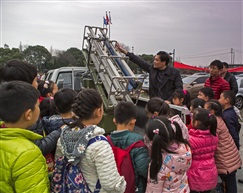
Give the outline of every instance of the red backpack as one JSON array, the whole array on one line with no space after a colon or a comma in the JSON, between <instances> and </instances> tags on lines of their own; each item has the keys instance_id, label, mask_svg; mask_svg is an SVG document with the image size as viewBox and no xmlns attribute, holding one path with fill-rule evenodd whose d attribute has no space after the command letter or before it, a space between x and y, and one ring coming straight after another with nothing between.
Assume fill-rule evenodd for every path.
<instances>
[{"instance_id":1,"label":"red backpack","mask_svg":"<svg viewBox=\"0 0 243 193\"><path fill-rule=\"evenodd\" d=\"M119 174L125 178L127 185L126 184L126 189L124 193L135 193L136 189L135 178L135 174L132 161L130 154L130 152L133 148L146 147L146 146L142 140L135 142L126 148L124 149L114 146L110 137L109 135L107 138L107 139L111 146L113 151L117 167Z\"/></svg>"}]
</instances>

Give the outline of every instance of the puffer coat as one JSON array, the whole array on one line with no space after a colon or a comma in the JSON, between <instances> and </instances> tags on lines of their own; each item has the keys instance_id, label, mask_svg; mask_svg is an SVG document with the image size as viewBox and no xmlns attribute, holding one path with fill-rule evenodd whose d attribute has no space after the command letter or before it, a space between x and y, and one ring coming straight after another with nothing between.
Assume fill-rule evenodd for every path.
<instances>
[{"instance_id":1,"label":"puffer coat","mask_svg":"<svg viewBox=\"0 0 243 193\"><path fill-rule=\"evenodd\" d=\"M227 174L232 172L240 168L242 163L239 152L237 148L231 135L230 134L228 129L225 123L221 117L217 117L217 131L219 142L218 140L218 145L215 156L215 161L217 168L219 174Z\"/></svg>"},{"instance_id":2,"label":"puffer coat","mask_svg":"<svg viewBox=\"0 0 243 193\"><path fill-rule=\"evenodd\" d=\"M32 141L43 138L41 136L28 130L17 128L1 128L0 131L0 192L7 193L30 193L34 192L49 193L49 181L48 177L46 161L42 154L40 150Z\"/></svg>"},{"instance_id":3,"label":"puffer coat","mask_svg":"<svg viewBox=\"0 0 243 193\"><path fill-rule=\"evenodd\" d=\"M193 128L192 127L189 131L189 141L192 151L192 164L190 168L187 173L188 177L189 185L190 189L196 191L206 191L214 189L216 187L218 180L218 174L216 166L214 157L218 142L218 137L211 134L209 130L197 130Z\"/></svg>"}]
</instances>

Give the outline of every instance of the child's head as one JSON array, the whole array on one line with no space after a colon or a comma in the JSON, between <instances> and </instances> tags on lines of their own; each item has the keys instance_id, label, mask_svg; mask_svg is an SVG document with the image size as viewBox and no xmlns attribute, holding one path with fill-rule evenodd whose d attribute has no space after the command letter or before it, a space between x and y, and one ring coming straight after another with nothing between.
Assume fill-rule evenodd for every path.
<instances>
[{"instance_id":1,"label":"child's head","mask_svg":"<svg viewBox=\"0 0 243 193\"><path fill-rule=\"evenodd\" d=\"M63 88L61 89L55 93L54 98L55 105L57 109L58 113L63 114L71 112L72 105L74 102L74 100L78 93L70 88Z\"/></svg>"},{"instance_id":2,"label":"child's head","mask_svg":"<svg viewBox=\"0 0 243 193\"><path fill-rule=\"evenodd\" d=\"M216 115L214 116L218 116L222 117L222 107L218 100L214 99L211 99L209 100L205 103L204 108L210 111L210 113Z\"/></svg>"},{"instance_id":3,"label":"child's head","mask_svg":"<svg viewBox=\"0 0 243 193\"><path fill-rule=\"evenodd\" d=\"M86 126L87 122L90 125L97 125L101 120L103 116L103 102L101 97L99 93L94 89L84 89L80 91L76 97L72 106L72 110L78 118L72 125L76 125L82 127Z\"/></svg>"},{"instance_id":4,"label":"child's head","mask_svg":"<svg viewBox=\"0 0 243 193\"><path fill-rule=\"evenodd\" d=\"M37 90L38 85L37 80L37 69L32 65L26 62L21 61L17 60L12 60L8 62L4 66L0 68L0 82L5 81L10 81L17 80L26 82L33 85Z\"/></svg>"},{"instance_id":5,"label":"child's head","mask_svg":"<svg viewBox=\"0 0 243 193\"><path fill-rule=\"evenodd\" d=\"M215 60L211 62L209 68L210 72L210 76L212 77L216 77L219 76L223 68L223 65L221 61L219 60Z\"/></svg>"},{"instance_id":6,"label":"child's head","mask_svg":"<svg viewBox=\"0 0 243 193\"><path fill-rule=\"evenodd\" d=\"M57 112L55 104L53 99L49 97L44 98L42 101L41 101L39 106L40 110L40 117L42 118L46 116L50 116L58 114L58 112Z\"/></svg>"},{"instance_id":7,"label":"child's head","mask_svg":"<svg viewBox=\"0 0 243 193\"><path fill-rule=\"evenodd\" d=\"M190 111L192 112L194 109L199 108L204 108L205 101L200 98L196 98L191 101Z\"/></svg>"},{"instance_id":8,"label":"child's head","mask_svg":"<svg viewBox=\"0 0 243 193\"><path fill-rule=\"evenodd\" d=\"M31 84L21 81L12 81L10 82L6 82L1 84L0 87L0 117L6 124L10 123L13 124L18 123L22 123L20 124L25 127L22 128L27 128L33 125L37 120L39 116L40 111L39 110L39 103L38 96L39 98L39 93Z\"/></svg>"},{"instance_id":9,"label":"child's head","mask_svg":"<svg viewBox=\"0 0 243 193\"><path fill-rule=\"evenodd\" d=\"M186 140L183 139L181 129L177 122L173 122L173 123L167 118L163 116L160 116L153 119L150 119L146 125L146 134L148 138L152 143L151 152L151 157L150 178L153 179L157 180L157 175L160 169L163 162L161 154L164 152L173 153L173 151L169 149L173 143L183 143L188 144Z\"/></svg>"},{"instance_id":10,"label":"child's head","mask_svg":"<svg viewBox=\"0 0 243 193\"><path fill-rule=\"evenodd\" d=\"M53 97L56 92L58 91L58 87L57 86L53 81L49 81L39 80L38 83L38 89L42 97Z\"/></svg>"},{"instance_id":11,"label":"child's head","mask_svg":"<svg viewBox=\"0 0 243 193\"><path fill-rule=\"evenodd\" d=\"M236 99L235 92L231 90L226 90L228 91L224 91L221 93L219 101L223 108L224 109L228 108L235 105Z\"/></svg>"},{"instance_id":12,"label":"child's head","mask_svg":"<svg viewBox=\"0 0 243 193\"><path fill-rule=\"evenodd\" d=\"M186 90L176 89L172 94L172 103L175 105L181 106L185 105L189 110L190 106L190 93Z\"/></svg>"},{"instance_id":13,"label":"child's head","mask_svg":"<svg viewBox=\"0 0 243 193\"><path fill-rule=\"evenodd\" d=\"M135 125L136 119L137 110L135 105L131 102L120 101L116 106L114 110L114 118L113 120L116 125L122 125L126 126L126 130L127 128L130 132L131 131L133 130Z\"/></svg>"},{"instance_id":14,"label":"child's head","mask_svg":"<svg viewBox=\"0 0 243 193\"><path fill-rule=\"evenodd\" d=\"M213 99L214 97L214 93L211 87L204 87L200 89L198 94L198 98L203 99L201 100L208 101L209 99Z\"/></svg>"},{"instance_id":15,"label":"child's head","mask_svg":"<svg viewBox=\"0 0 243 193\"><path fill-rule=\"evenodd\" d=\"M147 115L149 118L154 117L161 115L168 117L172 114L170 107L165 101L164 103L164 100L158 97L154 97L150 99L147 103L145 107L145 111Z\"/></svg>"},{"instance_id":16,"label":"child's head","mask_svg":"<svg viewBox=\"0 0 243 193\"><path fill-rule=\"evenodd\" d=\"M212 114L206 109L201 108L197 108L193 110L193 115L191 121L191 125L195 128L201 130L210 130L210 133L215 136L216 136L217 121L215 116Z\"/></svg>"}]
</instances>

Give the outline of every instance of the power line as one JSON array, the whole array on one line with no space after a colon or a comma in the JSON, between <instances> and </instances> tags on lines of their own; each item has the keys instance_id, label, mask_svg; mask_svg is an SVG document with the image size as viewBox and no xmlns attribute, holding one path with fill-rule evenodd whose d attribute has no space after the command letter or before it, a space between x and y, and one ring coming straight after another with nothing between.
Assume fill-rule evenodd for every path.
<instances>
[{"instance_id":1,"label":"power line","mask_svg":"<svg viewBox=\"0 0 243 193\"><path fill-rule=\"evenodd\" d=\"M212 56L226 55L226 54L229 54L230 52L226 52L226 53L220 53L220 54L211 54L211 55L204 55L204 56L191 56L191 57L183 57L183 58L205 58L205 57L212 57ZM181 57L182 57L182 56Z\"/></svg>"},{"instance_id":2,"label":"power line","mask_svg":"<svg viewBox=\"0 0 243 193\"><path fill-rule=\"evenodd\" d=\"M181 57L191 57L198 56L202 55L215 53L220 52L228 51L230 49L225 49L223 50L213 51L200 53L191 55L186 55Z\"/></svg>"}]
</instances>

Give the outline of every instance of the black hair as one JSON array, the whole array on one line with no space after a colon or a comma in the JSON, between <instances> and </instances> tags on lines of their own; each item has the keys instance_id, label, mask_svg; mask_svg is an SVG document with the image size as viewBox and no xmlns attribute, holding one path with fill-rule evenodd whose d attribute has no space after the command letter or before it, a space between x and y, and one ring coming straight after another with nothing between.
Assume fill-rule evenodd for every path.
<instances>
[{"instance_id":1,"label":"black hair","mask_svg":"<svg viewBox=\"0 0 243 193\"><path fill-rule=\"evenodd\" d=\"M167 52L163 51L159 51L156 55L158 55L160 58L161 62L165 62L164 61L166 62L166 66L169 64L170 58L169 54Z\"/></svg>"},{"instance_id":2,"label":"black hair","mask_svg":"<svg viewBox=\"0 0 243 193\"><path fill-rule=\"evenodd\" d=\"M204 104L209 106L208 107L207 109L210 111L213 110L215 115L221 117L222 117L222 107L218 100L214 99L211 99L209 100Z\"/></svg>"},{"instance_id":3,"label":"black hair","mask_svg":"<svg viewBox=\"0 0 243 193\"><path fill-rule=\"evenodd\" d=\"M43 97L47 97L48 92L49 93L53 93L54 85L55 83L52 81L45 80L47 81L42 80L38 80L38 88L37 88L39 91L41 96Z\"/></svg>"},{"instance_id":4,"label":"black hair","mask_svg":"<svg viewBox=\"0 0 243 193\"><path fill-rule=\"evenodd\" d=\"M54 100L51 98L47 97L45 98L41 101L39 106L40 110L40 117L50 116L58 114L58 112L55 105Z\"/></svg>"},{"instance_id":5,"label":"black hair","mask_svg":"<svg viewBox=\"0 0 243 193\"><path fill-rule=\"evenodd\" d=\"M184 144L189 146L189 143L184 139L183 138L181 129L177 122L173 122L173 123L167 118L163 116L160 116L153 119L150 119L146 125L146 134L148 137L151 142L152 140L151 155L150 176L150 178L156 180L157 182L157 175L161 168L163 161L161 156L163 152L174 153L171 149L170 151L170 146L172 142L180 143L184 143ZM175 127L175 129L172 128Z\"/></svg>"},{"instance_id":6,"label":"black hair","mask_svg":"<svg viewBox=\"0 0 243 193\"><path fill-rule=\"evenodd\" d=\"M0 82L5 81L10 81L17 80L26 82L32 84L34 80L37 76L37 68L32 65L26 62L25 62L18 60L10 60L10 61L6 63L3 67L0 68Z\"/></svg>"},{"instance_id":7,"label":"black hair","mask_svg":"<svg viewBox=\"0 0 243 193\"><path fill-rule=\"evenodd\" d=\"M229 99L230 104L233 106L235 105L236 100L236 96L234 95L236 95L234 91L232 90L228 90L224 91L221 93L225 99Z\"/></svg>"},{"instance_id":8,"label":"black hair","mask_svg":"<svg viewBox=\"0 0 243 193\"><path fill-rule=\"evenodd\" d=\"M184 99L182 103L184 105L189 109L190 107L190 101L191 99L189 91L180 89L176 89L172 94L172 98L175 98Z\"/></svg>"},{"instance_id":9,"label":"black hair","mask_svg":"<svg viewBox=\"0 0 243 193\"><path fill-rule=\"evenodd\" d=\"M154 97L150 99L147 103L145 107L145 111L146 113L150 113L153 114L154 112L158 112L158 115L162 115L168 117L169 117L173 114L172 113L170 106L165 102L164 101L164 100L158 97Z\"/></svg>"},{"instance_id":10,"label":"black hair","mask_svg":"<svg viewBox=\"0 0 243 193\"><path fill-rule=\"evenodd\" d=\"M223 69L223 65L221 61L219 60L215 60L211 62L210 65L211 66L216 66L219 70Z\"/></svg>"},{"instance_id":11,"label":"black hair","mask_svg":"<svg viewBox=\"0 0 243 193\"><path fill-rule=\"evenodd\" d=\"M116 119L116 123L119 124L128 124L131 120L136 118L137 112L136 107L132 102L122 101L118 103L114 109L114 118Z\"/></svg>"},{"instance_id":12,"label":"black hair","mask_svg":"<svg viewBox=\"0 0 243 193\"><path fill-rule=\"evenodd\" d=\"M34 110L36 104L39 97L39 93L31 84L21 81L11 81L9 82L5 82L0 85L0 117L4 122L9 123L16 123L21 117L28 109Z\"/></svg>"},{"instance_id":13,"label":"black hair","mask_svg":"<svg viewBox=\"0 0 243 193\"><path fill-rule=\"evenodd\" d=\"M99 93L94 89L82 89L75 98L74 102L72 106L72 110L78 118L70 125L73 126L78 126L83 128L84 126L82 123L83 120L91 119L96 108L101 108L103 103L102 99Z\"/></svg>"},{"instance_id":14,"label":"black hair","mask_svg":"<svg viewBox=\"0 0 243 193\"><path fill-rule=\"evenodd\" d=\"M223 66L226 68L230 67L229 66L227 62L222 62Z\"/></svg>"},{"instance_id":15,"label":"black hair","mask_svg":"<svg viewBox=\"0 0 243 193\"><path fill-rule=\"evenodd\" d=\"M199 98L196 98L191 101L191 106L189 106L193 109L192 110L196 108L204 108L205 101Z\"/></svg>"},{"instance_id":16,"label":"black hair","mask_svg":"<svg viewBox=\"0 0 243 193\"><path fill-rule=\"evenodd\" d=\"M215 136L216 136L217 122L216 117L209 112L209 110L201 108L197 108L193 110L193 117L192 119L194 124L196 120L197 122L198 120L198 124L196 129L203 130L207 130L209 129L211 134Z\"/></svg>"},{"instance_id":17,"label":"black hair","mask_svg":"<svg viewBox=\"0 0 243 193\"><path fill-rule=\"evenodd\" d=\"M55 93L54 98L55 105L59 113L63 114L66 113L70 112L76 96L77 96L78 93L70 88L63 88L59 90L59 91Z\"/></svg>"},{"instance_id":18,"label":"black hair","mask_svg":"<svg viewBox=\"0 0 243 193\"><path fill-rule=\"evenodd\" d=\"M199 92L201 92L207 97L210 99L213 99L214 97L214 92L211 87L204 87L200 89Z\"/></svg>"}]
</instances>

